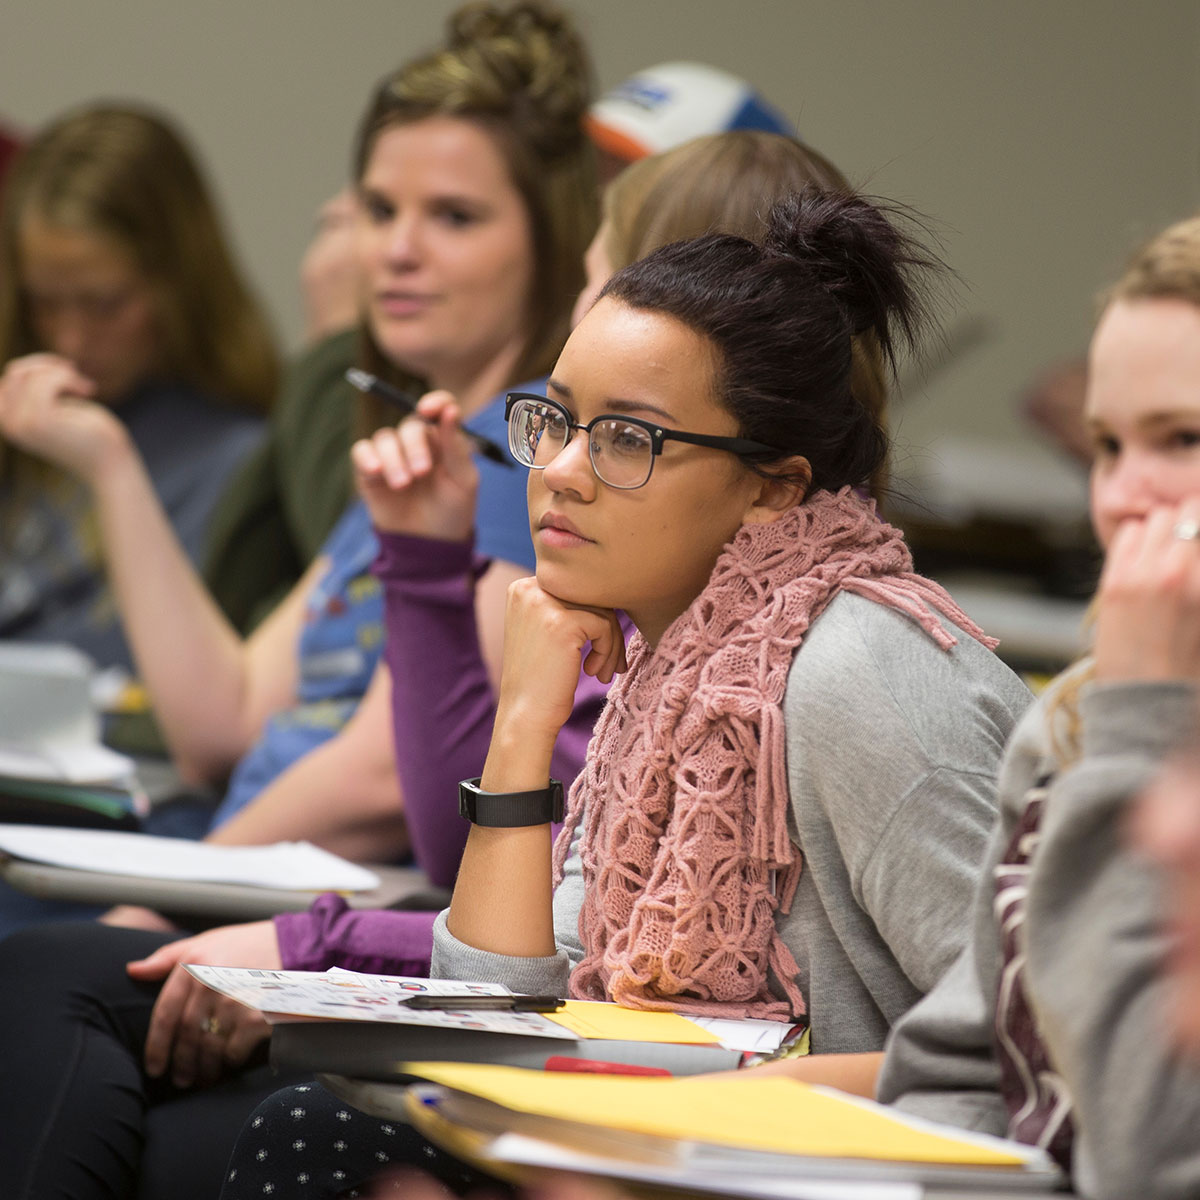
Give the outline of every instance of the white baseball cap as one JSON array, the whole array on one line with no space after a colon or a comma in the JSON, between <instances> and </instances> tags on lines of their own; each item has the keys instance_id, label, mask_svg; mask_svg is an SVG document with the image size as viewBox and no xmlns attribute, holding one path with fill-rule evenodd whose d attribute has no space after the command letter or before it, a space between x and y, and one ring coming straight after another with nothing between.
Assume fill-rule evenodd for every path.
<instances>
[{"instance_id":1,"label":"white baseball cap","mask_svg":"<svg viewBox=\"0 0 1200 1200\"><path fill-rule=\"evenodd\" d=\"M676 62L660 64L635 73L592 105L585 119L586 131L598 147L628 162L672 148L695 137L738 129L758 129L794 136L793 125L763 100L748 83L728 72L700 63Z\"/></svg>"}]
</instances>

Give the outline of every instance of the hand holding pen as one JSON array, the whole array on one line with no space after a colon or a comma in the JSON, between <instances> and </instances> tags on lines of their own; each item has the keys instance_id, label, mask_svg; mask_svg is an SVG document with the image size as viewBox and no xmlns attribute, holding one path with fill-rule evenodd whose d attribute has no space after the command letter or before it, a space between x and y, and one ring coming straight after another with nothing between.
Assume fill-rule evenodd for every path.
<instances>
[{"instance_id":1,"label":"hand holding pen","mask_svg":"<svg viewBox=\"0 0 1200 1200\"><path fill-rule=\"evenodd\" d=\"M351 455L357 489L369 511L375 527L383 531L452 542L468 542L474 529L479 472L469 442L462 436L460 411L452 393L434 390L417 401L416 420L404 420L395 426L386 426L354 444Z\"/></svg>"},{"instance_id":2,"label":"hand holding pen","mask_svg":"<svg viewBox=\"0 0 1200 1200\"><path fill-rule=\"evenodd\" d=\"M369 372L356 368L350 368L345 373L345 379L361 392L375 396L407 415L414 414L427 421L433 419L421 411L418 400ZM490 439L469 429L462 428L461 432L472 444L478 453L492 461L511 469L517 465L505 450Z\"/></svg>"}]
</instances>

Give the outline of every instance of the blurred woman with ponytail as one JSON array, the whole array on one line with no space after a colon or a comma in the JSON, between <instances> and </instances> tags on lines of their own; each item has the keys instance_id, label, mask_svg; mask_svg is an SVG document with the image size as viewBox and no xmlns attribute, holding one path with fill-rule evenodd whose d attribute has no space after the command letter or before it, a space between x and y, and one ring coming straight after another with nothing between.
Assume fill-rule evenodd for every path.
<instances>
[{"instance_id":1,"label":"blurred woman with ponytail","mask_svg":"<svg viewBox=\"0 0 1200 1200\"><path fill-rule=\"evenodd\" d=\"M809 1022L812 1056L763 1068L870 1093L889 1027L939 979L958 953L983 847L994 817L995 775L1004 743L1030 697L984 636L937 585L914 574L902 539L855 490L884 460L887 437L851 388L852 338L869 330L887 360L922 333L924 288L935 262L885 209L849 193L809 190L781 201L770 213L761 243L721 233L667 246L614 274L575 328L542 393L508 395L509 448L529 467L528 501L538 572L509 589L503 668L491 743L482 776L462 787L471 826L451 905L434 924L434 976L502 982L516 989L697 1014ZM304 1171L314 1196L336 1196L401 1157L459 1187L471 1180L461 1166L402 1130L354 1113L317 1087L272 1096L242 1132L222 1197L232 1200L286 1190L281 1164ZM571 708L581 652L586 673L613 683L555 845L551 747ZM470 481L451 452L409 490L414 506L428 487ZM637 628L627 645L616 613L623 611Z\"/></svg>"}]
</instances>

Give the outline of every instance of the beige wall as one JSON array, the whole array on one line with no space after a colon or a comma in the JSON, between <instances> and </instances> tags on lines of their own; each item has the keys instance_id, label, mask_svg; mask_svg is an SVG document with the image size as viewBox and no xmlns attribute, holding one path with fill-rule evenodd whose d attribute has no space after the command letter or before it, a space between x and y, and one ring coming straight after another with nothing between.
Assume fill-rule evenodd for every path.
<instances>
[{"instance_id":1,"label":"beige wall","mask_svg":"<svg viewBox=\"0 0 1200 1200\"><path fill-rule=\"evenodd\" d=\"M576 0L573 7L592 42L600 83L611 84L640 65L673 57L709 60L755 80L767 96L797 119L798 130L870 190L916 206L941 224L947 256L962 276L958 310L947 321L959 354L924 384L912 382L898 407L902 436L919 454L942 430L967 430L989 438L1021 436L1011 410L1020 388L1041 363L1085 345L1093 291L1113 274L1133 241L1200 203L1200 7L1191 0L1150 0L1136 5L1097 0ZM134 97L158 103L185 122L209 166L242 254L290 342L300 329L294 272L317 204L343 178L351 129L373 79L436 39L450 0L4 0L0 8L0 113L29 128L69 105L95 96Z\"/></svg>"}]
</instances>

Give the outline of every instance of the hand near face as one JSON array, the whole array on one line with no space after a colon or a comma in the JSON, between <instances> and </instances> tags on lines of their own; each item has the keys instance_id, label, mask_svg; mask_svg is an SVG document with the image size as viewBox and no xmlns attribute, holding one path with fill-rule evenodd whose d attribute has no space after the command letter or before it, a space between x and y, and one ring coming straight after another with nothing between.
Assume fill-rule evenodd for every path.
<instances>
[{"instance_id":1,"label":"hand near face","mask_svg":"<svg viewBox=\"0 0 1200 1200\"><path fill-rule=\"evenodd\" d=\"M153 1078L170 1071L172 1082L182 1088L212 1084L226 1072L243 1064L257 1045L269 1035L269 1026L262 1015L209 989L194 979L180 963L280 969L281 963L274 925L270 920L219 928L165 945L145 959L127 963L127 971L134 979L150 982L166 979L153 1009L145 1046L145 1070Z\"/></svg>"},{"instance_id":2,"label":"hand near face","mask_svg":"<svg viewBox=\"0 0 1200 1200\"><path fill-rule=\"evenodd\" d=\"M320 209L315 234L302 260L300 272L306 319L306 336L311 342L354 324L358 318L361 302L362 284L356 237L357 205L353 191L346 187L324 203Z\"/></svg>"},{"instance_id":3,"label":"hand near face","mask_svg":"<svg viewBox=\"0 0 1200 1200\"><path fill-rule=\"evenodd\" d=\"M417 405L420 416L409 417L395 427L382 428L370 438L356 442L351 452L358 491L368 508L375 526L384 531L459 542L469 539L474 525L478 476L469 445L460 432L460 413L452 395L444 390L426 394Z\"/></svg>"},{"instance_id":4,"label":"hand near face","mask_svg":"<svg viewBox=\"0 0 1200 1200\"><path fill-rule=\"evenodd\" d=\"M1200 540L1178 536L1200 526L1200 498L1154 508L1144 519L1124 521L1111 539L1098 591L1095 651L1096 677L1105 680L1145 680L1186 679L1200 681Z\"/></svg>"},{"instance_id":5,"label":"hand near face","mask_svg":"<svg viewBox=\"0 0 1200 1200\"><path fill-rule=\"evenodd\" d=\"M128 443L124 427L110 409L94 401L96 386L65 358L45 353L30 355L11 361L0 376L0 435L25 451L70 470L88 482L92 482L111 451Z\"/></svg>"},{"instance_id":6,"label":"hand near face","mask_svg":"<svg viewBox=\"0 0 1200 1200\"><path fill-rule=\"evenodd\" d=\"M582 670L606 683L626 669L624 635L613 610L569 605L543 590L533 576L511 583L507 596L503 665L495 728L508 724L529 736L543 735L552 741L572 713L582 651L590 644Z\"/></svg>"}]
</instances>

